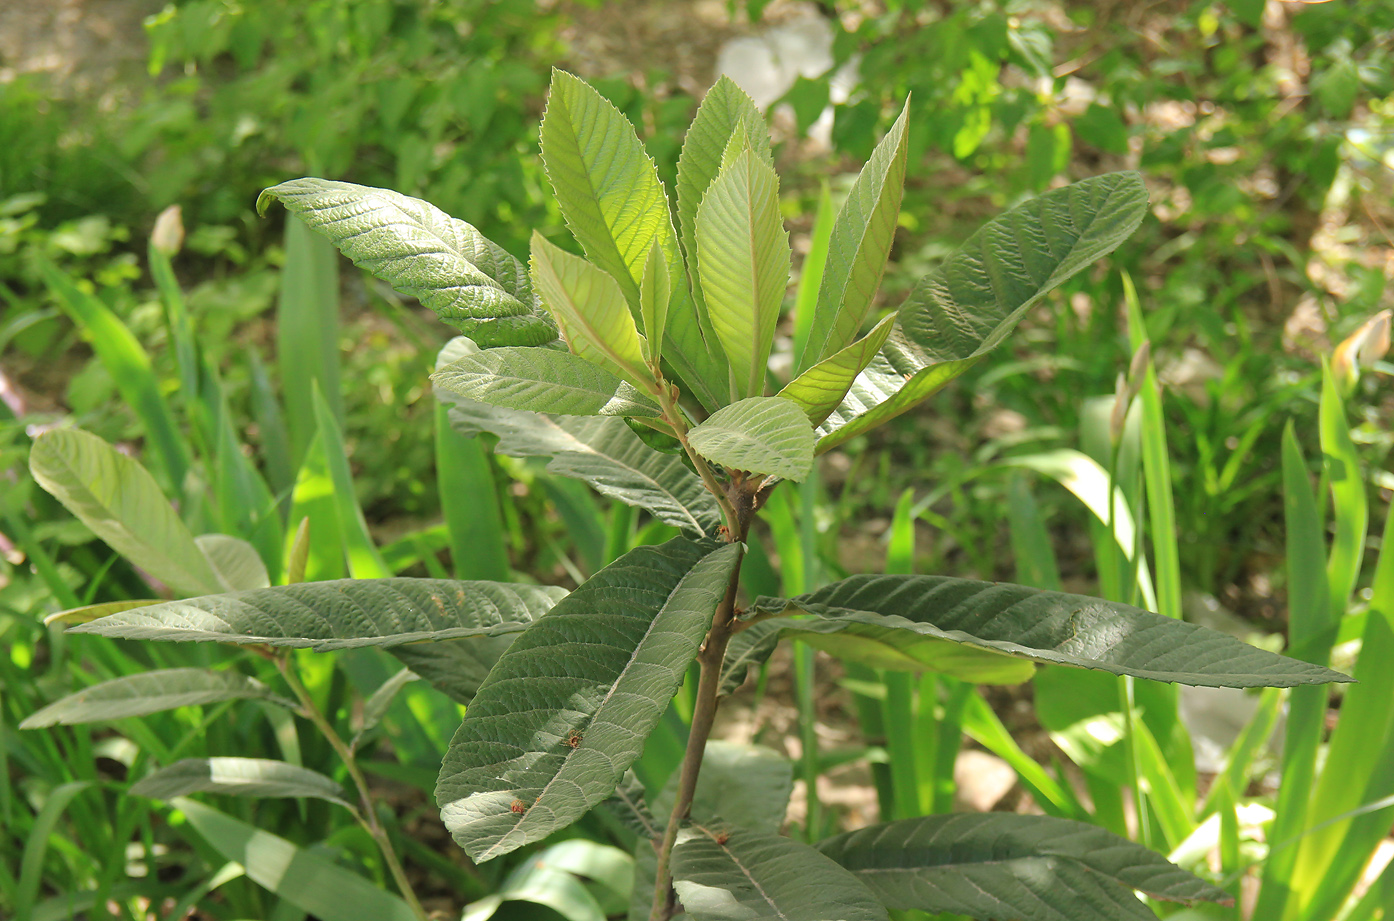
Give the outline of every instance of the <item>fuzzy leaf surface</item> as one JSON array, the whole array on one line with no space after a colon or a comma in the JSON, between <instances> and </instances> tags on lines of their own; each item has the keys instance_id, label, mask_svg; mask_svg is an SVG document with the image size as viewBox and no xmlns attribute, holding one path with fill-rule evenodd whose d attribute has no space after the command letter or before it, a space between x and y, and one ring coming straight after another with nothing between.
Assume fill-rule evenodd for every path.
<instances>
[{"instance_id":1,"label":"fuzzy leaf surface","mask_svg":"<svg viewBox=\"0 0 1394 921\"><path fill-rule=\"evenodd\" d=\"M131 786L130 794L160 799L166 799L198 792L257 797L315 797L347 806L341 786L330 778L318 772L281 761L266 759L230 757L184 759L149 774Z\"/></svg>"},{"instance_id":2,"label":"fuzzy leaf surface","mask_svg":"<svg viewBox=\"0 0 1394 921\"><path fill-rule=\"evenodd\" d=\"M673 280L686 276L665 193L655 167L625 116L587 83L568 73L555 69L541 128L541 148L544 165L565 221L591 261L615 279L636 319L640 307L639 287L650 247L657 240ZM667 316L665 354L702 402L712 408L725 389L726 373L708 346L685 285L674 284Z\"/></svg>"},{"instance_id":3,"label":"fuzzy leaf surface","mask_svg":"<svg viewBox=\"0 0 1394 921\"><path fill-rule=\"evenodd\" d=\"M693 448L704 457L730 468L778 476L795 481L803 480L813 467L815 435L806 415L799 405L783 397L751 397L724 407L690 430L687 437Z\"/></svg>"},{"instance_id":4,"label":"fuzzy leaf surface","mask_svg":"<svg viewBox=\"0 0 1394 921\"><path fill-rule=\"evenodd\" d=\"M183 706L199 705L237 699L267 699L289 706L290 702L280 698L260 681L233 671L218 671L196 668L177 668L156 670L105 681L68 695L27 717L19 726L22 730L141 716Z\"/></svg>"},{"instance_id":5,"label":"fuzzy leaf surface","mask_svg":"<svg viewBox=\"0 0 1394 921\"><path fill-rule=\"evenodd\" d=\"M896 319L892 315L882 320L869 334L823 359L800 374L777 394L796 403L803 408L813 426L819 426L835 411L845 398L857 377L876 356L889 337Z\"/></svg>"},{"instance_id":6,"label":"fuzzy leaf surface","mask_svg":"<svg viewBox=\"0 0 1394 921\"><path fill-rule=\"evenodd\" d=\"M1132 893L1137 889L1157 899L1185 902L1207 900L1230 904L1230 895L1174 865L1155 852L1095 826L1055 817L991 813L929 816L876 825L821 841L817 848L865 882L887 908L958 913L980 918L1018 918L1024 921L1154 921L1156 916Z\"/></svg>"},{"instance_id":7,"label":"fuzzy leaf surface","mask_svg":"<svg viewBox=\"0 0 1394 921\"><path fill-rule=\"evenodd\" d=\"M223 587L207 558L152 476L137 461L121 453L99 437L73 428L43 432L32 444L29 466L36 481L114 550L181 594L198 594L221 591Z\"/></svg>"},{"instance_id":8,"label":"fuzzy leaf surface","mask_svg":"<svg viewBox=\"0 0 1394 921\"><path fill-rule=\"evenodd\" d=\"M478 352L459 359L432 375L432 382L438 387L462 398L518 410L576 415L603 415L660 416L662 411L638 390L606 370L572 353L552 349L502 347Z\"/></svg>"},{"instance_id":9,"label":"fuzzy leaf surface","mask_svg":"<svg viewBox=\"0 0 1394 921\"><path fill-rule=\"evenodd\" d=\"M743 829L732 831L724 842L694 828L682 832L671 856L674 886L685 910L696 921L753 921L767 919L807 921L885 921L888 915L866 884L818 851L802 843L770 833Z\"/></svg>"},{"instance_id":10,"label":"fuzzy leaf surface","mask_svg":"<svg viewBox=\"0 0 1394 921\"><path fill-rule=\"evenodd\" d=\"M476 861L495 858L566 827L613 792L684 678L739 559L740 547L677 538L660 546L635 549L600 571L521 635L499 661L475 697L445 756L436 793L445 826Z\"/></svg>"},{"instance_id":11,"label":"fuzzy leaf surface","mask_svg":"<svg viewBox=\"0 0 1394 921\"><path fill-rule=\"evenodd\" d=\"M908 144L908 103L861 170L835 220L809 338L816 353L805 356L800 366L806 368L843 350L855 340L879 287L894 238L905 179Z\"/></svg>"},{"instance_id":12,"label":"fuzzy leaf surface","mask_svg":"<svg viewBox=\"0 0 1394 921\"><path fill-rule=\"evenodd\" d=\"M754 151L746 149L723 167L709 187L698 210L696 220L697 265L710 323L730 363L734 399L761 395L768 358L790 272L790 248L779 205L777 174Z\"/></svg>"},{"instance_id":13,"label":"fuzzy leaf surface","mask_svg":"<svg viewBox=\"0 0 1394 921\"><path fill-rule=\"evenodd\" d=\"M319 651L370 646L386 647L472 636L491 636L521 632L566 594L561 588L508 583L404 578L314 582L192 598L129 610L74 627L69 631L121 638L178 641L212 641L310 648Z\"/></svg>"},{"instance_id":14,"label":"fuzzy leaf surface","mask_svg":"<svg viewBox=\"0 0 1394 921\"><path fill-rule=\"evenodd\" d=\"M399 292L417 298L447 324L467 334L482 345L540 345L558 338L554 323L537 302L523 264L465 222L456 219L430 204L392 191L315 178L301 178L269 188L258 198L258 210L264 214L270 200L277 200L338 247L355 264L388 282Z\"/></svg>"},{"instance_id":15,"label":"fuzzy leaf surface","mask_svg":"<svg viewBox=\"0 0 1394 921\"><path fill-rule=\"evenodd\" d=\"M1009 210L978 230L936 270L920 280L899 310L897 330L826 424L819 450L825 450L906 411L967 370L976 359L999 345L1032 306L1078 271L1117 248L1135 230L1147 212L1148 196L1139 173L1123 172L1100 175L1052 191Z\"/></svg>"},{"instance_id":16,"label":"fuzzy leaf surface","mask_svg":"<svg viewBox=\"0 0 1394 921\"><path fill-rule=\"evenodd\" d=\"M791 629L870 636L888 644L907 634L951 641L1046 663L1068 665L1161 681L1212 687L1296 686L1352 680L1338 672L1254 647L1214 630L1098 598L1036 589L1017 585L935 576L897 575L857 575L790 600L758 598L751 611L820 614L820 618L794 622Z\"/></svg>"}]
</instances>

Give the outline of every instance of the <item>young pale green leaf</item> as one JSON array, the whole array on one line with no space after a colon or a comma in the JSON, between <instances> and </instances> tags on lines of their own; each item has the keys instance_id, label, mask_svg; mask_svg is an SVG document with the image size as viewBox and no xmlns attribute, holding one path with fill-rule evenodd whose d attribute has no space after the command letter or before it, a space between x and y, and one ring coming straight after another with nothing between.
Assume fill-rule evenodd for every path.
<instances>
[{"instance_id":1,"label":"young pale green leaf","mask_svg":"<svg viewBox=\"0 0 1394 921\"><path fill-rule=\"evenodd\" d=\"M222 590L234 591L269 587L270 579L265 565L255 548L248 541L222 534L206 534L195 538L195 542L206 558L217 576Z\"/></svg>"},{"instance_id":2,"label":"young pale green leaf","mask_svg":"<svg viewBox=\"0 0 1394 921\"><path fill-rule=\"evenodd\" d=\"M487 432L499 437L496 452L512 456L544 456L550 458L548 470L554 474L583 480L607 496L646 509L666 523L697 535L712 533L722 520L719 505L697 477L678 458L650 450L622 419L552 416L504 409L470 401L459 401L449 393L437 391L437 398L446 403L457 403L448 415L456 430L467 435ZM446 344L437 358L438 369L476 348L467 338L459 337Z\"/></svg>"},{"instance_id":3,"label":"young pale green leaf","mask_svg":"<svg viewBox=\"0 0 1394 921\"><path fill-rule=\"evenodd\" d=\"M431 376L437 387L463 398L511 409L572 415L596 415L661 416L660 408L640 392L605 369L574 354L553 349L502 347L477 352L454 361Z\"/></svg>"},{"instance_id":4,"label":"young pale green leaf","mask_svg":"<svg viewBox=\"0 0 1394 921\"><path fill-rule=\"evenodd\" d=\"M908 100L900 115L874 151L851 188L833 227L810 335L809 353L801 357L799 368L807 368L843 350L856 339L878 289L893 241L904 187L908 142Z\"/></svg>"},{"instance_id":5,"label":"young pale green leaf","mask_svg":"<svg viewBox=\"0 0 1394 921\"><path fill-rule=\"evenodd\" d=\"M417 298L447 323L485 345L540 345L556 339L557 331L549 316L538 305L522 263L482 235L472 226L448 215L428 203L392 191L315 178L301 178L263 190L256 206L263 214L273 198L335 244L354 263L391 284L398 291Z\"/></svg>"},{"instance_id":6,"label":"young pale green leaf","mask_svg":"<svg viewBox=\"0 0 1394 921\"><path fill-rule=\"evenodd\" d=\"M677 210L683 245L690 265L695 267L697 246L695 231L698 209L710 185L720 171L723 155L734 135L741 132L747 146L765 163L772 165L768 135L763 118L752 100L733 80L723 74L705 95L684 140L677 167ZM692 272L692 293L701 317L707 315L698 273Z\"/></svg>"},{"instance_id":7,"label":"young pale green leaf","mask_svg":"<svg viewBox=\"0 0 1394 921\"><path fill-rule=\"evenodd\" d=\"M237 699L264 699L288 706L292 704L274 694L267 686L253 678L231 671L217 671L195 668L178 668L151 671L102 682L62 698L26 718L19 726L23 730L140 716L184 706L199 705Z\"/></svg>"},{"instance_id":8,"label":"young pale green leaf","mask_svg":"<svg viewBox=\"0 0 1394 921\"><path fill-rule=\"evenodd\" d=\"M366 646L390 646L471 636L492 636L520 632L566 594L559 588L505 583L404 578L304 583L187 599L131 610L74 627L70 631L122 638L179 641L213 641L311 648L318 651Z\"/></svg>"},{"instance_id":9,"label":"young pale green leaf","mask_svg":"<svg viewBox=\"0 0 1394 921\"><path fill-rule=\"evenodd\" d=\"M133 795L165 799L201 792L240 796L265 797L313 797L349 806L338 783L318 772L281 761L253 758L229 757L184 759L149 774L131 786L129 792Z\"/></svg>"},{"instance_id":10,"label":"young pale green leaf","mask_svg":"<svg viewBox=\"0 0 1394 921\"><path fill-rule=\"evenodd\" d=\"M523 633L503 656L478 691L445 757L436 791L445 826L474 859L482 861L505 854L568 825L613 792L680 685L739 560L740 547L677 538L660 546L635 549L599 572Z\"/></svg>"},{"instance_id":11,"label":"young pale green leaf","mask_svg":"<svg viewBox=\"0 0 1394 921\"><path fill-rule=\"evenodd\" d=\"M928 816L877 825L824 840L817 849L853 873L889 908L965 914L977 918L1018 918L1024 921L1155 921L1155 915L1133 895L1136 889L1158 899L1185 902L1204 900L1232 904L1229 894L1184 871L1151 850L1090 824L1052 817L995 813Z\"/></svg>"},{"instance_id":12,"label":"young pale green leaf","mask_svg":"<svg viewBox=\"0 0 1394 921\"><path fill-rule=\"evenodd\" d=\"M747 148L721 169L709 187L697 212L695 233L698 272L712 327L730 363L733 399L761 395L770 350L790 272L790 247L780 211L777 174L753 151Z\"/></svg>"},{"instance_id":13,"label":"young pale green leaf","mask_svg":"<svg viewBox=\"0 0 1394 921\"><path fill-rule=\"evenodd\" d=\"M650 247L639 286L639 310L648 358L652 361L658 361L661 356L661 348L673 286L668 266L657 240Z\"/></svg>"},{"instance_id":14,"label":"young pale green leaf","mask_svg":"<svg viewBox=\"0 0 1394 921\"><path fill-rule=\"evenodd\" d=\"M680 833L671 857L674 886L685 910L696 921L753 921L767 919L810 921L885 921L888 915L867 884L810 846L774 834L744 829L732 830L723 842L717 834L693 828Z\"/></svg>"},{"instance_id":15,"label":"young pale green leaf","mask_svg":"<svg viewBox=\"0 0 1394 921\"><path fill-rule=\"evenodd\" d=\"M30 469L36 481L117 552L181 594L203 594L222 590L222 585L209 562L153 478L137 461L124 455L97 436L78 430L53 430L36 437L30 455Z\"/></svg>"},{"instance_id":16,"label":"young pale green leaf","mask_svg":"<svg viewBox=\"0 0 1394 921\"><path fill-rule=\"evenodd\" d=\"M324 921L356 921L371 917L377 921L418 921L417 917L403 900L383 890L363 877L337 866L332 860L296 846L291 842L192 800L180 797L173 802L195 830L227 860L236 862L245 868L247 877L296 907Z\"/></svg>"},{"instance_id":17,"label":"young pale green leaf","mask_svg":"<svg viewBox=\"0 0 1394 921\"><path fill-rule=\"evenodd\" d=\"M704 457L729 468L773 475L799 482L812 470L815 435L806 415L796 403L781 397L751 397L722 408L687 433L693 449Z\"/></svg>"},{"instance_id":18,"label":"young pale green leaf","mask_svg":"<svg viewBox=\"0 0 1394 921\"><path fill-rule=\"evenodd\" d=\"M894 315L888 315L866 336L821 360L800 374L777 394L796 403L803 408L813 426L820 426L843 401L856 378L876 356L890 335L896 319Z\"/></svg>"},{"instance_id":19,"label":"young pale green leaf","mask_svg":"<svg viewBox=\"0 0 1394 921\"><path fill-rule=\"evenodd\" d=\"M1076 666L1161 681L1213 687L1293 686L1350 681L1348 675L1256 648L1215 630L1175 620L1127 605L1085 596L1034 589L1016 585L937 576L889 575L857 575L790 600L758 598L751 612L818 614L830 625L819 628L820 619L795 623L794 629L833 632L858 624L857 633L886 633L883 642L894 642L893 632L907 633L985 648L1039 662Z\"/></svg>"},{"instance_id":20,"label":"young pale green leaf","mask_svg":"<svg viewBox=\"0 0 1394 921\"><path fill-rule=\"evenodd\" d=\"M644 382L653 376L646 368L638 330L620 288L613 277L585 260L562 251L535 231L532 238L532 270L544 303L554 316L572 350L586 360L610 367L628 380Z\"/></svg>"},{"instance_id":21,"label":"young pale green leaf","mask_svg":"<svg viewBox=\"0 0 1394 921\"><path fill-rule=\"evenodd\" d=\"M845 401L826 423L819 450L823 451L906 411L967 370L977 358L999 345L1033 305L1079 270L1117 248L1136 228L1147 212L1147 193L1139 173L1124 172L1101 175L1052 191L1012 209L985 225L937 270L919 281L899 311L897 328L876 360L860 375Z\"/></svg>"},{"instance_id":22,"label":"young pale green leaf","mask_svg":"<svg viewBox=\"0 0 1394 921\"><path fill-rule=\"evenodd\" d=\"M592 261L615 279L636 319L640 308L640 285L649 251L655 241L661 246L671 279L686 277L671 218L667 198L654 166L625 116L584 81L568 73L555 69L541 128L541 148L544 165L566 223ZM709 408L717 405L725 389L726 373L710 347L684 285L673 284L666 326L667 347L662 350L692 391Z\"/></svg>"}]
</instances>

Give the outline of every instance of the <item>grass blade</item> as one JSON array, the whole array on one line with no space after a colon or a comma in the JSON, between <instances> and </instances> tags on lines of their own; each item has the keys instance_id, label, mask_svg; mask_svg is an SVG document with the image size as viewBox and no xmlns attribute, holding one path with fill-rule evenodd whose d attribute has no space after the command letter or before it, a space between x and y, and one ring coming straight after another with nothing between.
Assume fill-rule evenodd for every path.
<instances>
[{"instance_id":1,"label":"grass blade","mask_svg":"<svg viewBox=\"0 0 1394 921\"><path fill-rule=\"evenodd\" d=\"M479 438L462 436L451 427L445 405L435 406L436 460L440 499L449 535L454 572L457 578L507 581L509 577L508 543L499 506L499 499L489 460Z\"/></svg>"},{"instance_id":2,"label":"grass blade","mask_svg":"<svg viewBox=\"0 0 1394 921\"><path fill-rule=\"evenodd\" d=\"M343 421L338 345L339 331L339 285L338 254L332 242L316 234L300 219L286 220L285 255L277 314L277 356L291 448L292 469L300 466L317 430L313 391L317 384L335 420Z\"/></svg>"},{"instance_id":3,"label":"grass blade","mask_svg":"<svg viewBox=\"0 0 1394 921\"><path fill-rule=\"evenodd\" d=\"M320 435L320 444L333 488L332 497L344 550L352 577L358 579L385 578L393 575L372 539L364 515L355 495L352 477L340 429L330 406L316 384L314 396L315 419Z\"/></svg>"}]
</instances>

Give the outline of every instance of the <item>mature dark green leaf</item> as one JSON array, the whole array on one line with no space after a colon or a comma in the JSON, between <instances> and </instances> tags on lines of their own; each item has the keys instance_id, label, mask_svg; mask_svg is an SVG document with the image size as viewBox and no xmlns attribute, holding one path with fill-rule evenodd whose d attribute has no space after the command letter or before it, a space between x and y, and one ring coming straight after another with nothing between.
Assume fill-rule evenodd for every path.
<instances>
[{"instance_id":1,"label":"mature dark green leaf","mask_svg":"<svg viewBox=\"0 0 1394 921\"><path fill-rule=\"evenodd\" d=\"M741 828L731 832L722 840L710 831L693 828L681 832L672 856L674 886L686 912L697 921L755 921L759 919L819 921L884 921L889 916L865 883L813 848L785 837Z\"/></svg>"},{"instance_id":2,"label":"mature dark green leaf","mask_svg":"<svg viewBox=\"0 0 1394 921\"><path fill-rule=\"evenodd\" d=\"M417 917L403 900L381 889L363 877L339 867L331 860L190 799L178 798L172 804L182 812L193 828L227 860L236 862L245 868L247 877L296 907L324 921L360 921L365 918L381 921L418 921Z\"/></svg>"},{"instance_id":3,"label":"mature dark green leaf","mask_svg":"<svg viewBox=\"0 0 1394 921\"><path fill-rule=\"evenodd\" d=\"M632 386L604 369L577 355L553 349L501 347L477 352L459 359L432 374L432 381L437 387L463 398L518 410L575 415L599 415L660 416L661 409Z\"/></svg>"},{"instance_id":4,"label":"mature dark green leaf","mask_svg":"<svg viewBox=\"0 0 1394 921\"><path fill-rule=\"evenodd\" d=\"M519 633L566 594L560 588L495 582L392 578L304 583L194 598L134 609L74 627L70 631L133 639L251 643L310 648L320 651L367 646L391 647L409 643Z\"/></svg>"},{"instance_id":5,"label":"mature dark green leaf","mask_svg":"<svg viewBox=\"0 0 1394 921\"><path fill-rule=\"evenodd\" d=\"M800 482L813 468L815 435L807 417L798 404L781 397L750 397L722 408L689 431L688 439L693 449L704 457L729 468L773 475Z\"/></svg>"},{"instance_id":6,"label":"mature dark green leaf","mask_svg":"<svg viewBox=\"0 0 1394 921\"><path fill-rule=\"evenodd\" d=\"M719 696L726 696L736 691L746 681L750 671L762 665L774 651L781 637L785 622L778 619L757 622L747 626L730 640L722 666Z\"/></svg>"},{"instance_id":7,"label":"mature dark green leaf","mask_svg":"<svg viewBox=\"0 0 1394 921\"><path fill-rule=\"evenodd\" d=\"M264 759L233 757L186 758L147 775L130 787L130 794L160 799L169 799L191 793L202 792L241 796L268 797L314 797L349 806L342 796L343 790L335 781L315 771L280 761Z\"/></svg>"},{"instance_id":8,"label":"mature dark green leaf","mask_svg":"<svg viewBox=\"0 0 1394 921\"><path fill-rule=\"evenodd\" d=\"M360 722L359 735L374 729L385 715L398 694L405 685L421 678L409 668L405 667L380 685L364 703ZM462 641L456 640L444 643L458 643ZM437 643L429 646L438 646L443 644Z\"/></svg>"},{"instance_id":9,"label":"mature dark green leaf","mask_svg":"<svg viewBox=\"0 0 1394 921\"><path fill-rule=\"evenodd\" d=\"M195 668L178 668L152 671L123 677L96 684L58 700L28 717L19 725L22 730L139 716L183 706L200 705L228 700L256 698L270 700L286 706L294 706L291 702L278 697L263 683L234 671L217 671Z\"/></svg>"},{"instance_id":10,"label":"mature dark green leaf","mask_svg":"<svg viewBox=\"0 0 1394 921\"><path fill-rule=\"evenodd\" d=\"M860 375L846 399L825 425L819 447L822 452L911 408L962 373L980 356L998 346L1033 305L1079 270L1117 248L1137 227L1147 212L1147 192L1138 173L1124 172L1098 176L1052 191L1012 209L985 225L937 270L921 279L899 311L897 328L877 359Z\"/></svg>"},{"instance_id":11,"label":"mature dark green leaf","mask_svg":"<svg viewBox=\"0 0 1394 921\"><path fill-rule=\"evenodd\" d=\"M696 219L697 266L710 323L730 364L732 398L754 397L762 394L768 359L790 273L790 248L779 205L778 178L773 168L748 147L720 169L702 201Z\"/></svg>"},{"instance_id":12,"label":"mature dark green leaf","mask_svg":"<svg viewBox=\"0 0 1394 921\"><path fill-rule=\"evenodd\" d=\"M623 775L614 792L601 805L639 837L639 845L647 847L652 854L652 843L662 837L662 825L655 817L647 804L644 786L632 769L627 769Z\"/></svg>"},{"instance_id":13,"label":"mature dark green leaf","mask_svg":"<svg viewBox=\"0 0 1394 921\"><path fill-rule=\"evenodd\" d=\"M224 589L208 560L151 475L137 461L121 453L98 437L79 430L63 429L44 432L35 439L30 455L30 469L36 481L114 550L181 594L200 594Z\"/></svg>"},{"instance_id":14,"label":"mature dark green leaf","mask_svg":"<svg viewBox=\"0 0 1394 921\"><path fill-rule=\"evenodd\" d=\"M554 474L583 480L605 495L645 509L664 522L696 534L712 533L721 521L720 507L699 479L676 457L656 452L643 443L621 418L553 416L506 409L458 399L438 390L437 399L456 404L449 414L454 429L468 435L487 432L499 438L495 452L512 456L544 456L550 458L548 470ZM468 352L471 345L467 339L457 338L443 348L438 359L438 367Z\"/></svg>"},{"instance_id":15,"label":"mature dark green leaf","mask_svg":"<svg viewBox=\"0 0 1394 921\"><path fill-rule=\"evenodd\" d=\"M458 703L468 705L494 665L516 638L517 633L495 636L479 636L426 643L415 643L390 647L387 651L423 679Z\"/></svg>"},{"instance_id":16,"label":"mature dark green leaf","mask_svg":"<svg viewBox=\"0 0 1394 921\"><path fill-rule=\"evenodd\" d=\"M331 240L354 263L390 283L396 290L419 299L445 322L485 345L540 345L558 338L555 325L536 299L523 264L467 224L448 215L428 203L392 191L315 178L301 178L269 188L258 198L258 210L264 213L271 200L278 200L308 225Z\"/></svg>"},{"instance_id":17,"label":"mature dark green leaf","mask_svg":"<svg viewBox=\"0 0 1394 921\"><path fill-rule=\"evenodd\" d=\"M518 638L480 688L446 754L436 792L445 825L475 860L488 860L562 829L613 792L683 679L739 560L740 547L677 538L658 547L642 547L627 554L596 574Z\"/></svg>"},{"instance_id":18,"label":"mature dark green leaf","mask_svg":"<svg viewBox=\"0 0 1394 921\"><path fill-rule=\"evenodd\" d=\"M844 349L855 340L877 293L894 238L904 185L908 144L907 118L909 102L862 169L837 216L830 242L810 335L810 354L802 356L799 367L804 370Z\"/></svg>"},{"instance_id":19,"label":"mature dark green leaf","mask_svg":"<svg viewBox=\"0 0 1394 921\"><path fill-rule=\"evenodd\" d=\"M1086 596L1040 590L1022 586L937 576L889 575L857 575L790 600L758 598L751 612L817 614L821 618L794 622L794 629L868 636L895 643L895 634L935 638L996 651L1034 661L1077 666L1155 680L1213 687L1293 686L1352 680L1338 672L1256 648L1222 633L1121 604Z\"/></svg>"},{"instance_id":20,"label":"mature dark green leaf","mask_svg":"<svg viewBox=\"0 0 1394 921\"><path fill-rule=\"evenodd\" d=\"M568 73L555 69L541 128L542 159L566 223L593 262L616 280L636 318L640 309L640 287L650 247L656 240L663 252L670 279L681 280L686 274L669 212L667 197L653 164L625 116L584 81ZM684 285L674 283L667 316L665 357L675 366L692 391L710 409L715 407L726 388L727 373L712 351Z\"/></svg>"},{"instance_id":21,"label":"mature dark green leaf","mask_svg":"<svg viewBox=\"0 0 1394 921\"><path fill-rule=\"evenodd\" d=\"M888 908L959 913L981 918L1019 918L1023 921L1155 921L1155 915L1132 894L1135 889L1159 899L1184 902L1206 900L1230 904L1230 895L1175 866L1153 851L1090 824L1052 817L994 813L930 816L876 825L825 840L817 848L861 879Z\"/></svg>"}]
</instances>

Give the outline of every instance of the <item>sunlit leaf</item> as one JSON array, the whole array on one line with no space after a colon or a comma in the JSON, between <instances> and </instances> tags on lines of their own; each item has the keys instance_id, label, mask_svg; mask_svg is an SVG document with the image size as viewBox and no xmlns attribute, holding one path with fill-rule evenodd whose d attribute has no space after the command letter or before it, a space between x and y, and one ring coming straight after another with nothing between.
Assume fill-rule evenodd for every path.
<instances>
[{"instance_id":1,"label":"sunlit leaf","mask_svg":"<svg viewBox=\"0 0 1394 921\"><path fill-rule=\"evenodd\" d=\"M463 398L519 410L576 415L660 416L660 408L632 386L602 368L571 353L551 349L502 347L477 352L458 359L432 375L432 382L438 387Z\"/></svg>"},{"instance_id":2,"label":"sunlit leaf","mask_svg":"<svg viewBox=\"0 0 1394 921\"><path fill-rule=\"evenodd\" d=\"M813 430L804 412L796 403L781 397L751 397L722 408L687 434L693 448L704 457L729 468L773 475L800 482L812 469L815 438Z\"/></svg>"},{"instance_id":3,"label":"sunlit leaf","mask_svg":"<svg viewBox=\"0 0 1394 921\"><path fill-rule=\"evenodd\" d=\"M347 806L341 786L318 772L284 762L266 759L233 757L186 758L147 775L132 785L129 791L132 795L166 799L198 792L257 797L315 797Z\"/></svg>"},{"instance_id":4,"label":"sunlit leaf","mask_svg":"<svg viewBox=\"0 0 1394 921\"><path fill-rule=\"evenodd\" d=\"M891 333L896 317L891 315L884 319L866 336L823 359L803 372L780 391L777 395L793 401L803 408L813 426L821 425L843 401L856 378L876 356Z\"/></svg>"}]
</instances>

